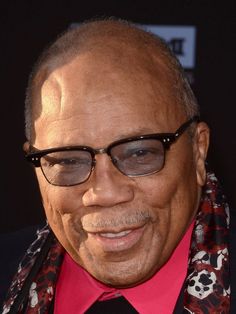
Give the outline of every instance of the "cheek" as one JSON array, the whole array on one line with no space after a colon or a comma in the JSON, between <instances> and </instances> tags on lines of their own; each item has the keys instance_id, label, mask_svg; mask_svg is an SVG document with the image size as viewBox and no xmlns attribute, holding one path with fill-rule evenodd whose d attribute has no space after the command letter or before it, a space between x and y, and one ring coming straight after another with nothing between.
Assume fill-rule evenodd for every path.
<instances>
[{"instance_id":1,"label":"cheek","mask_svg":"<svg viewBox=\"0 0 236 314\"><path fill-rule=\"evenodd\" d=\"M39 181L39 186L42 198L44 209L49 223L56 234L61 233L64 229L64 225L67 224L68 217L73 216L77 216L81 211L78 209L81 207L80 196L79 192L73 187L59 187L51 185L46 181L42 175L37 173L38 183Z\"/></svg>"},{"instance_id":2,"label":"cheek","mask_svg":"<svg viewBox=\"0 0 236 314\"><path fill-rule=\"evenodd\" d=\"M165 174L161 175L153 182L147 183L145 189L149 187L149 194L146 190L147 200L151 206L162 208L183 207L180 205L185 203L185 200L188 201L194 197L195 199L197 186L195 174L194 172L187 175L180 175L175 177Z\"/></svg>"},{"instance_id":3,"label":"cheek","mask_svg":"<svg viewBox=\"0 0 236 314\"><path fill-rule=\"evenodd\" d=\"M188 207L187 211L192 210L192 208L189 203L193 204L196 200L196 196L198 196L198 187L196 175L196 168L193 159L193 155L191 147L183 149L180 148L172 151L167 157L166 164L162 171L152 176L146 178L143 187L144 194L147 195L147 200L151 206L162 208L169 208L169 210L176 208L184 214L186 210L186 207Z\"/></svg>"},{"instance_id":4,"label":"cheek","mask_svg":"<svg viewBox=\"0 0 236 314\"><path fill-rule=\"evenodd\" d=\"M77 255L81 244L83 242L86 240L86 236L82 228L81 223L82 211L80 205L79 196L72 187L68 188L64 187L56 187L49 184L45 182L44 178L38 177L40 190L47 219L53 231L60 242L63 246L70 254L78 259Z\"/></svg>"},{"instance_id":5,"label":"cheek","mask_svg":"<svg viewBox=\"0 0 236 314\"><path fill-rule=\"evenodd\" d=\"M73 187L62 187L54 186L48 183L43 176L41 172L36 172L43 203L46 212L50 213L50 211L57 212L61 215L68 213L73 212L80 206L80 199L81 199L79 191L77 190Z\"/></svg>"},{"instance_id":6,"label":"cheek","mask_svg":"<svg viewBox=\"0 0 236 314\"><path fill-rule=\"evenodd\" d=\"M179 187L179 179L168 176L168 174L164 172L160 172L151 176L141 178L139 186L146 203L150 206L154 208L164 209L169 208L171 203L175 197L178 191Z\"/></svg>"},{"instance_id":7,"label":"cheek","mask_svg":"<svg viewBox=\"0 0 236 314\"><path fill-rule=\"evenodd\" d=\"M81 218L77 213L76 215L70 214L64 214L62 217L63 232L65 236L60 240L65 241L65 237L67 240L73 248L73 251L75 251L77 256L80 249L81 243L82 243L86 240L87 236L83 230L81 222ZM67 245L66 247L70 253L70 250Z\"/></svg>"},{"instance_id":8,"label":"cheek","mask_svg":"<svg viewBox=\"0 0 236 314\"><path fill-rule=\"evenodd\" d=\"M188 165L183 161L180 168L169 166L165 167L163 171L152 176L141 178L142 186L140 188L143 192L145 199L145 203L149 205L155 215L158 215L159 223L159 230L166 240L166 248L169 252L174 247L182 236L184 232L191 222L196 212L199 199L200 190L197 184L195 169L193 164L188 160Z\"/></svg>"}]
</instances>

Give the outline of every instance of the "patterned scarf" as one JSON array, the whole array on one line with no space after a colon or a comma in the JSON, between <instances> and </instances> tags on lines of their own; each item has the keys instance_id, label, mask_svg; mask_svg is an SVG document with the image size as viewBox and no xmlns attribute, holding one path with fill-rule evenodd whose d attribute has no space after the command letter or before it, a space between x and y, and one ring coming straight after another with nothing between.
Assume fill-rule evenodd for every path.
<instances>
[{"instance_id":1,"label":"patterned scarf","mask_svg":"<svg viewBox=\"0 0 236 314\"><path fill-rule=\"evenodd\" d=\"M189 258L188 273L185 281L184 300L184 306L183 313L201 314L214 313L218 313L225 314L229 312L230 304L229 263L228 249L229 233L229 209L220 188L217 180L213 173L208 173L206 185L203 190L202 197L192 236ZM47 224L43 229L37 232L37 239L28 249L25 256L20 264L16 275L9 290L8 298L4 305L2 314L10 313L45 314L50 312L53 313L53 301L56 283L61 264L64 254L64 250L52 233Z\"/></svg>"}]
</instances>

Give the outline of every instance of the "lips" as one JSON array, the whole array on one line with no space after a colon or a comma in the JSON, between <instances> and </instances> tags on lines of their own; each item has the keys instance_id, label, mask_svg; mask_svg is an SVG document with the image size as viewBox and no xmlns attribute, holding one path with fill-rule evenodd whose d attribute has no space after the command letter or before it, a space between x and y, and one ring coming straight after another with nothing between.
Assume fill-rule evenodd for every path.
<instances>
[{"instance_id":1,"label":"lips","mask_svg":"<svg viewBox=\"0 0 236 314\"><path fill-rule=\"evenodd\" d=\"M127 235L131 232L133 231L131 230L125 230L127 231L123 231L118 233L102 233L98 234L102 237L109 238L118 238L123 237Z\"/></svg>"},{"instance_id":2,"label":"lips","mask_svg":"<svg viewBox=\"0 0 236 314\"><path fill-rule=\"evenodd\" d=\"M88 237L94 242L95 240L96 245L100 246L103 251L106 252L118 252L131 249L137 244L140 242L144 232L145 228L146 225L140 227L132 229L125 230L118 232L113 232L109 231L109 232L88 233Z\"/></svg>"}]
</instances>

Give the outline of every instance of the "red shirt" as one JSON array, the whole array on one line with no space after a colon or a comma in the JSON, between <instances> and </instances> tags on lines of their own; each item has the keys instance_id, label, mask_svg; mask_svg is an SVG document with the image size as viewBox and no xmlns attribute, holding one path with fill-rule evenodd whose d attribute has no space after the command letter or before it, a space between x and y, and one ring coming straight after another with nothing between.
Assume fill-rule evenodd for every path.
<instances>
[{"instance_id":1,"label":"red shirt","mask_svg":"<svg viewBox=\"0 0 236 314\"><path fill-rule=\"evenodd\" d=\"M95 279L81 267L66 253L62 265L58 280L56 289L54 313L57 314L67 313L74 314L83 314L96 300L104 300L121 295L126 298L139 313L144 314L151 314L156 313L169 314L173 312L176 302L186 275L188 264L188 255L193 225L192 224L166 264L150 279L143 283L131 288L123 289L117 289L109 287L100 282Z\"/></svg>"}]
</instances>

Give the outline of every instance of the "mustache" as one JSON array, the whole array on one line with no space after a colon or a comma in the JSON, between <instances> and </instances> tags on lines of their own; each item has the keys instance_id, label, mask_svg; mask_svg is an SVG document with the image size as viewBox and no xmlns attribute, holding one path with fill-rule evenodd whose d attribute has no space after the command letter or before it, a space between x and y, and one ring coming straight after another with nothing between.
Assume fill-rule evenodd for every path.
<instances>
[{"instance_id":1,"label":"mustache","mask_svg":"<svg viewBox=\"0 0 236 314\"><path fill-rule=\"evenodd\" d=\"M82 219L82 225L84 229L91 229L89 228L96 229L104 229L118 227L123 226L121 227L126 227L144 224L152 218L149 212L147 211L138 211L131 214L128 213L125 215L113 217L103 217L98 217L91 221L87 221L86 219Z\"/></svg>"}]
</instances>

